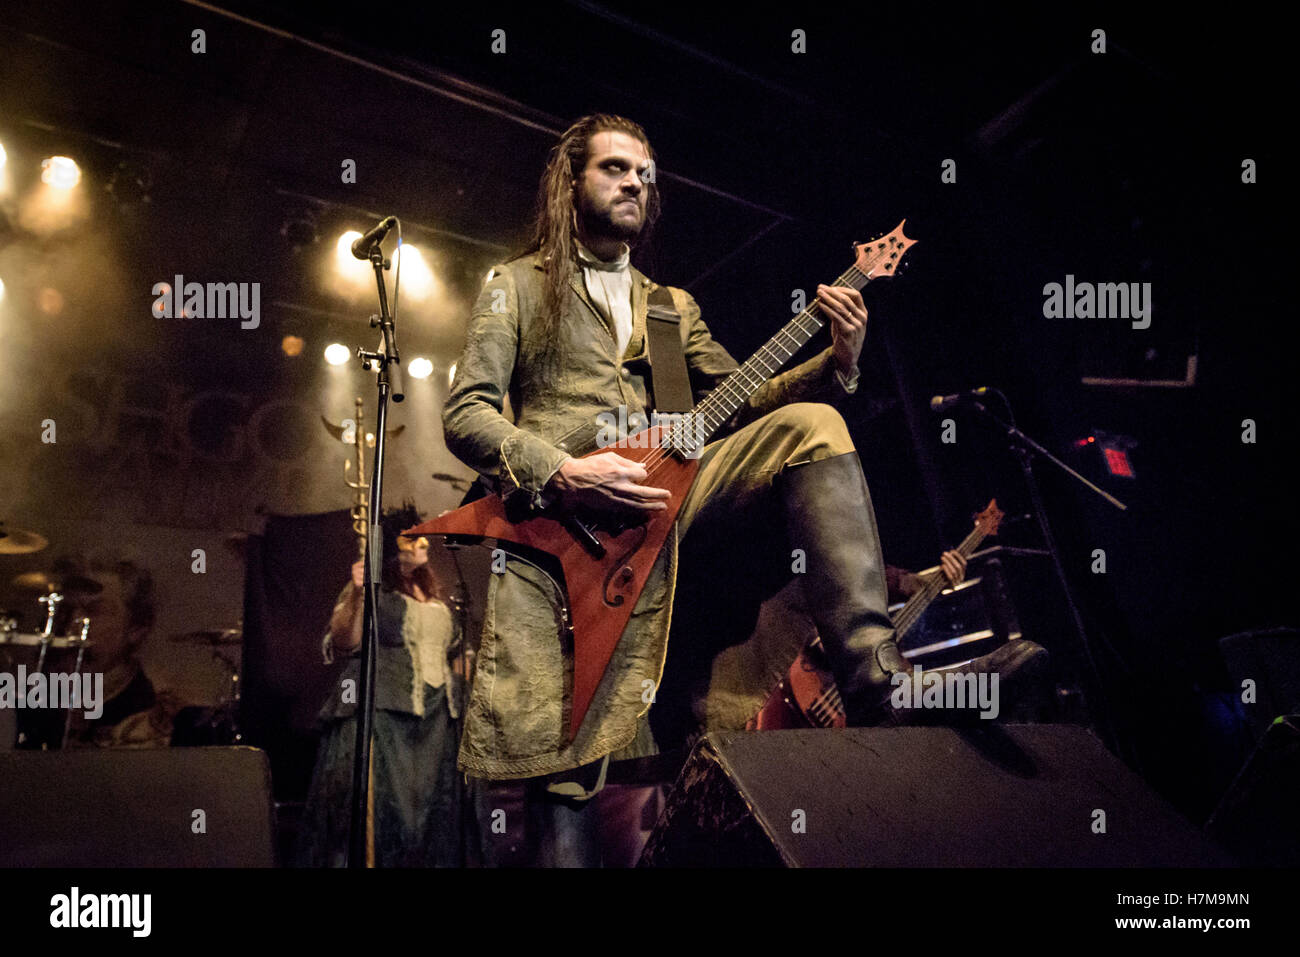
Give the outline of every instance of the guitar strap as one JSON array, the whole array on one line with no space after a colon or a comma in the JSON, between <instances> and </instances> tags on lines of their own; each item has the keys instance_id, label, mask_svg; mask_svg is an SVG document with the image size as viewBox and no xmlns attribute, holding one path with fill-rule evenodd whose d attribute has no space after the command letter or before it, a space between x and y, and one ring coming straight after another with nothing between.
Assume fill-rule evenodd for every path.
<instances>
[{"instance_id":1,"label":"guitar strap","mask_svg":"<svg viewBox=\"0 0 1300 957\"><path fill-rule=\"evenodd\" d=\"M657 286L648 296L646 334L651 373L651 387L654 411L664 413L688 413L694 404L680 332L681 319L667 287Z\"/></svg>"}]
</instances>

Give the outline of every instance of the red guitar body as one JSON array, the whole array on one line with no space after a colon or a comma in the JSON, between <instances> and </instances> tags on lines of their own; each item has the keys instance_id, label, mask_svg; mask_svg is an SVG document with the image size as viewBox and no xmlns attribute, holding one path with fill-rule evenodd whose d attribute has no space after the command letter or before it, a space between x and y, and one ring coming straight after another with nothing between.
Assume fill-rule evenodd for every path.
<instances>
[{"instance_id":1,"label":"red guitar body","mask_svg":"<svg viewBox=\"0 0 1300 957\"><path fill-rule=\"evenodd\" d=\"M847 726L846 719L834 680L820 643L814 642L804 648L759 712L746 726L746 730L779 730L818 727L843 728Z\"/></svg>"},{"instance_id":2,"label":"red guitar body","mask_svg":"<svg viewBox=\"0 0 1300 957\"><path fill-rule=\"evenodd\" d=\"M406 531L406 535L451 535L481 537L522 544L548 553L560 561L574 638L573 692L569 731L571 739L576 735L601 679L697 473L699 460L671 454L660 448L660 440L668 434L667 426L655 426L588 454L613 451L630 460L646 464L649 475L643 484L671 491L666 510L655 513L643 524L625 527L613 520L602 525L599 516L584 516L605 553L599 558L557 517L542 515L516 522L509 520L500 495L490 495Z\"/></svg>"}]
</instances>

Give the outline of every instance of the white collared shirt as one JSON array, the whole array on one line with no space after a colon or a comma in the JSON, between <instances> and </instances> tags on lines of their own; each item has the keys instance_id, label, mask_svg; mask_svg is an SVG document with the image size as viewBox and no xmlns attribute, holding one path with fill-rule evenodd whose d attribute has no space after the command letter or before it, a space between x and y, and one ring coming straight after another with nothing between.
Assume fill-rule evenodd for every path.
<instances>
[{"instance_id":1,"label":"white collared shirt","mask_svg":"<svg viewBox=\"0 0 1300 957\"><path fill-rule=\"evenodd\" d=\"M579 262L583 272L585 286L593 302L601 312L614 330L618 357L622 357L631 338L633 327L632 300L632 277L630 269L630 249L626 243L622 244L619 256L613 261L601 261L579 241L575 239Z\"/></svg>"}]
</instances>

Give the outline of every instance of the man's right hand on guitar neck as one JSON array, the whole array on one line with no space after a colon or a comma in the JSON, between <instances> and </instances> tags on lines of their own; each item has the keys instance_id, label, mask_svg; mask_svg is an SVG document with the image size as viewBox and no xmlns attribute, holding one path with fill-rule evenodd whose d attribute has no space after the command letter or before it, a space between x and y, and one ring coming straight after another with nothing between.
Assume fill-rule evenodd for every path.
<instances>
[{"instance_id":1,"label":"man's right hand on guitar neck","mask_svg":"<svg viewBox=\"0 0 1300 957\"><path fill-rule=\"evenodd\" d=\"M568 509L580 507L625 513L629 509L651 512L666 510L671 494L668 490L640 484L648 478L648 472L643 465L610 451L579 458L571 457L565 460L546 487L560 496L561 507Z\"/></svg>"}]
</instances>

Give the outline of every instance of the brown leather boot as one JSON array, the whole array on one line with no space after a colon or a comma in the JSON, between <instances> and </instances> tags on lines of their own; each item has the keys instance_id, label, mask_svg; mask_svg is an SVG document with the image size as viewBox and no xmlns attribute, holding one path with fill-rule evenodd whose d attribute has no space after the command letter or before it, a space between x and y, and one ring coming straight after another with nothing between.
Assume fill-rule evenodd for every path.
<instances>
[{"instance_id":1,"label":"brown leather boot","mask_svg":"<svg viewBox=\"0 0 1300 957\"><path fill-rule=\"evenodd\" d=\"M802 577L808 607L827 652L850 726L908 722L908 716L897 714L890 701L896 673L911 675L913 669L896 644L894 627L889 616L884 564L871 498L856 450L810 463L785 468L778 477L790 546L804 550L807 570ZM1044 668L1047 652L1039 645L1018 639L955 670L963 672L999 674L1000 698L1014 694L1026 679L1037 680Z\"/></svg>"}]
</instances>

